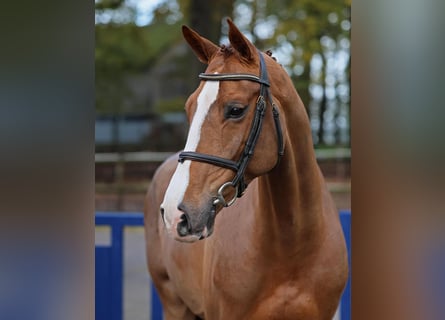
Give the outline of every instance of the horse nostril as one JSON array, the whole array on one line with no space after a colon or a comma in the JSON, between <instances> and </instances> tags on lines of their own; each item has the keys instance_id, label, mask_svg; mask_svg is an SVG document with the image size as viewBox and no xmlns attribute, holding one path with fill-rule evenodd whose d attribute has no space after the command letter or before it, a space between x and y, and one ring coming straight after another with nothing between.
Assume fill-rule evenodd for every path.
<instances>
[{"instance_id":1,"label":"horse nostril","mask_svg":"<svg viewBox=\"0 0 445 320\"><path fill-rule=\"evenodd\" d=\"M186 215L186 208L183 202L181 202L177 207L178 210L184 212Z\"/></svg>"},{"instance_id":2,"label":"horse nostril","mask_svg":"<svg viewBox=\"0 0 445 320\"><path fill-rule=\"evenodd\" d=\"M164 208L162 207L160 207L160 213L163 221L165 221L164 218Z\"/></svg>"},{"instance_id":3,"label":"horse nostril","mask_svg":"<svg viewBox=\"0 0 445 320\"><path fill-rule=\"evenodd\" d=\"M189 223L189 220L186 214L182 214L180 218L181 219L179 223L177 225L177 231L179 235L183 237L189 234L190 234L191 230Z\"/></svg>"}]
</instances>

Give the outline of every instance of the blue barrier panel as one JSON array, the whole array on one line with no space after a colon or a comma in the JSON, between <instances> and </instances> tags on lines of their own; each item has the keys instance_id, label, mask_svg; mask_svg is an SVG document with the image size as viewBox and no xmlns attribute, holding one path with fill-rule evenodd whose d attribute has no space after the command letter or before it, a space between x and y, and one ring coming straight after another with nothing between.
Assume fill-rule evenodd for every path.
<instances>
[{"instance_id":1,"label":"blue barrier panel","mask_svg":"<svg viewBox=\"0 0 445 320\"><path fill-rule=\"evenodd\" d=\"M111 242L110 246L96 246L95 269L95 320L123 320L123 228L126 226L143 226L143 214L138 212L130 213L96 212L95 221L96 226L110 226L111 230ZM162 307L153 285L151 285L152 302L151 305L151 320L162 319Z\"/></svg>"},{"instance_id":2,"label":"blue barrier panel","mask_svg":"<svg viewBox=\"0 0 445 320\"><path fill-rule=\"evenodd\" d=\"M111 299L112 285L114 282L110 270L112 266L111 261L111 247L101 246L96 246L95 251L95 319L112 319L112 312L117 310L112 310L111 306L113 305Z\"/></svg>"},{"instance_id":3,"label":"blue barrier panel","mask_svg":"<svg viewBox=\"0 0 445 320\"><path fill-rule=\"evenodd\" d=\"M143 213L132 213L96 212L95 222L96 226L103 225L110 226L111 230L111 246L96 246L96 262L95 269L96 285L95 292L96 296L95 315L95 320L123 320L123 314L123 228L126 226L143 226ZM343 229L347 245L348 253L348 262L350 266L351 242L351 215L350 211L340 211L340 219ZM350 276L341 300L341 306L340 308L341 320L351 320L351 299ZM151 320L162 320L162 306L153 284L151 286Z\"/></svg>"},{"instance_id":4,"label":"blue barrier panel","mask_svg":"<svg viewBox=\"0 0 445 320\"><path fill-rule=\"evenodd\" d=\"M340 211L340 220L343 230L346 242L348 255L349 275L347 283L341 299L340 310L341 320L351 320L351 211Z\"/></svg>"},{"instance_id":5,"label":"blue barrier panel","mask_svg":"<svg viewBox=\"0 0 445 320\"><path fill-rule=\"evenodd\" d=\"M162 310L162 305L159 296L156 291L156 290L152 283L151 290L151 311L151 320L161 320L163 319Z\"/></svg>"}]
</instances>

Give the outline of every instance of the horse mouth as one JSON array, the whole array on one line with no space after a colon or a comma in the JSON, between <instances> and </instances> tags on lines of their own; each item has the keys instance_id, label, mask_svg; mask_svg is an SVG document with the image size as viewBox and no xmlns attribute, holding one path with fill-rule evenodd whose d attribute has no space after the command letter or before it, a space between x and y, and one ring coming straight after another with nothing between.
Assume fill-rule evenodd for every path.
<instances>
[{"instance_id":1,"label":"horse mouth","mask_svg":"<svg viewBox=\"0 0 445 320\"><path fill-rule=\"evenodd\" d=\"M177 233L175 239L181 242L185 242L190 243L205 239L211 236L214 230L214 225L216 213L216 209L214 205L209 213L202 215L203 217L201 221L198 226L194 226L187 217L186 215L183 215L177 225L176 229Z\"/></svg>"},{"instance_id":2,"label":"horse mouth","mask_svg":"<svg viewBox=\"0 0 445 320\"><path fill-rule=\"evenodd\" d=\"M188 243L192 243L196 242L200 240L203 240L211 236L213 232L213 229L209 230L206 226L202 231L195 234L189 234L182 236L183 235L177 236L175 238L176 240L181 242Z\"/></svg>"}]
</instances>

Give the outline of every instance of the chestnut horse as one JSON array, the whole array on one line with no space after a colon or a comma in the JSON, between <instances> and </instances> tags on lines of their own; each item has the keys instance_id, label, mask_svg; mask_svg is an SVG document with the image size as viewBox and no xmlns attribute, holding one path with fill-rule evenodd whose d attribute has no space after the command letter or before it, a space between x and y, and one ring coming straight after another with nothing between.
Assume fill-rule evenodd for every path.
<instances>
[{"instance_id":1,"label":"chestnut horse","mask_svg":"<svg viewBox=\"0 0 445 320\"><path fill-rule=\"evenodd\" d=\"M278 319L332 319L347 279L348 268L345 243L338 215L315 158L309 121L302 102L285 70L268 54L260 53L229 19L229 45L219 47L184 25L183 36L201 62L208 64L207 72L200 75L201 83L185 105L190 127L184 151L168 159L157 171L147 193L145 208L145 224L148 265L150 273L163 305L164 319L202 319L211 320Z\"/></svg>"}]
</instances>

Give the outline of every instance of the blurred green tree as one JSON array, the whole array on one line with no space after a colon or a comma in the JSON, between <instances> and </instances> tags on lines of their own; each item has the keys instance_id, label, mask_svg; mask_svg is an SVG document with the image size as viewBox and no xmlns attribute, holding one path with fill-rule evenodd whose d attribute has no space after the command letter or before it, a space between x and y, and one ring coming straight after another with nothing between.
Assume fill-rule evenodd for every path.
<instances>
[{"instance_id":1,"label":"blurred green tree","mask_svg":"<svg viewBox=\"0 0 445 320\"><path fill-rule=\"evenodd\" d=\"M337 120L341 123L347 122L341 130L348 131L346 138L340 139L345 144L349 144L349 96L349 90L350 76L349 39L351 23L350 13L351 5L351 0L301 0L297 1L285 0L265 1L235 0L234 19L244 32L248 34L257 47L264 49L272 49L291 77L302 99L313 122L316 126L314 130L314 141L319 144L328 143L330 139L326 138L326 127L332 126L332 122ZM338 74L333 71L332 57L340 54L348 59L346 65ZM312 102L315 98L311 91L311 87L321 90L318 106L310 108ZM321 59L321 66L317 72L311 65L315 57ZM332 98L331 87L337 91L337 87L343 88L342 94L338 93ZM334 109L335 114L331 116L332 110L328 106L334 103L342 105ZM343 92L346 86L347 93Z\"/></svg>"},{"instance_id":2,"label":"blurred green tree","mask_svg":"<svg viewBox=\"0 0 445 320\"><path fill-rule=\"evenodd\" d=\"M318 122L314 137L317 143L325 143L325 128L341 114L349 122L349 109L344 112L345 104L349 107L349 101L344 96L349 94L349 60L344 71L346 77L335 75L332 80L332 55L341 50L349 53L350 13L351 0L256 0L222 0L218 1L198 0L162 0L152 9L151 16L143 26L137 23L140 14L132 1L121 0L98 0L96 4L96 105L99 113L155 112L159 113L182 110L187 95L195 88L198 81L196 76L204 68L186 47L180 33L180 24L186 24L216 43L225 42L227 34L224 17L230 16L261 50L271 49L290 75L314 123ZM146 99L138 98L136 92L137 82L145 82ZM311 108L316 88L321 90L316 107ZM343 97L339 93L332 98L331 89L343 88ZM332 112L330 105L335 101L342 105ZM322 61L316 73L315 61Z\"/></svg>"}]
</instances>

